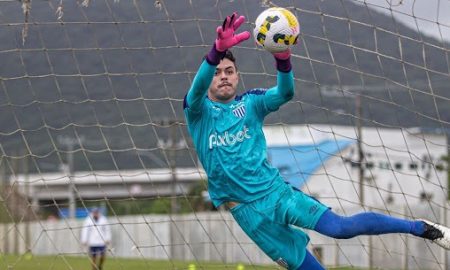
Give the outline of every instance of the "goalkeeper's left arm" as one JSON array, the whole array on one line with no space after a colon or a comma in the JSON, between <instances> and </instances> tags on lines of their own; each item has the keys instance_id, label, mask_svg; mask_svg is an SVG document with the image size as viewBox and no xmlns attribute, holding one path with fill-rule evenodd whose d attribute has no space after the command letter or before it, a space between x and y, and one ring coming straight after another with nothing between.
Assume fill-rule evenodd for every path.
<instances>
[{"instance_id":1,"label":"goalkeeper's left arm","mask_svg":"<svg viewBox=\"0 0 450 270\"><path fill-rule=\"evenodd\" d=\"M264 101L267 107L271 111L278 110L279 107L293 98L294 94L294 79L292 70L292 66L290 60L290 50L282 53L278 53L274 54L276 62L277 72L277 85L269 89L264 96Z\"/></svg>"}]
</instances>

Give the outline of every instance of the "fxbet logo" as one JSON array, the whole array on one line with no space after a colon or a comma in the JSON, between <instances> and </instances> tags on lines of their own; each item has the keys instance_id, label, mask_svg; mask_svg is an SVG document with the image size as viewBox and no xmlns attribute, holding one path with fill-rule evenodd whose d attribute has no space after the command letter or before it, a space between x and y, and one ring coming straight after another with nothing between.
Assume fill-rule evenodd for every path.
<instances>
[{"instance_id":1,"label":"fxbet logo","mask_svg":"<svg viewBox=\"0 0 450 270\"><path fill-rule=\"evenodd\" d=\"M209 149L213 149L213 147L228 146L234 145L235 144L239 142L243 142L246 139L252 138L249 134L249 130L245 125L243 129L243 130L239 131L235 134L230 134L227 130L224 134L220 134L214 133L209 136Z\"/></svg>"}]
</instances>

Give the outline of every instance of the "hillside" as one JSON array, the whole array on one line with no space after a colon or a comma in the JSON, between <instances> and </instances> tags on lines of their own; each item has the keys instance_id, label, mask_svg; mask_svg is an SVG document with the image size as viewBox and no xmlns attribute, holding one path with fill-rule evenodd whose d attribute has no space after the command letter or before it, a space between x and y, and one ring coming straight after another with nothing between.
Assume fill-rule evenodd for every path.
<instances>
[{"instance_id":1,"label":"hillside","mask_svg":"<svg viewBox=\"0 0 450 270\"><path fill-rule=\"evenodd\" d=\"M222 22L218 19L236 10L245 14L249 22L243 26L243 30L251 30L251 23L263 9L259 1L217 1L202 0L164 1L161 10L151 1L106 1L91 1L89 7L81 7L76 1L65 1L63 22L56 21L55 7L44 1L34 1L29 19L30 25L26 43L22 45L21 33L24 17L19 2L0 2L0 142L3 156L20 156L29 153L34 157L31 170L56 170L69 147L61 138L82 138L74 144L76 170L115 169L142 167L158 167L168 163L169 153L163 153L157 139L167 140L172 129L160 121L169 119L183 122L182 100L202 58L215 38L215 27ZM362 95L363 125L387 127L406 127L415 126L449 129L450 113L448 86L450 82L447 44L423 36L389 17L349 1L334 1L296 0L290 1L296 8L292 9L300 19L302 35L300 45L293 48L296 85L296 94L293 101L267 118L267 123L321 123L355 125L354 91ZM248 41L234 50L241 75L241 91L255 87L271 87L274 83L273 58L267 53L256 49L253 41ZM190 166L197 161L193 150L177 150L177 165ZM182 123L180 128L175 127L176 141L181 137L189 138ZM142 159L137 158L135 149L142 149ZM283 1L274 1L284 7Z\"/></svg>"}]
</instances>

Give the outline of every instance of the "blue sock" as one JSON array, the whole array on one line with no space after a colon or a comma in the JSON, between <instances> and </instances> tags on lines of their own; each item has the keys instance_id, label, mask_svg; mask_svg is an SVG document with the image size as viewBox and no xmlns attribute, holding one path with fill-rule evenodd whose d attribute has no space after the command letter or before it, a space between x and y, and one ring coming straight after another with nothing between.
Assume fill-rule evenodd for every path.
<instances>
[{"instance_id":1,"label":"blue sock","mask_svg":"<svg viewBox=\"0 0 450 270\"><path fill-rule=\"evenodd\" d=\"M297 270L325 270L325 268L323 268L314 256L308 251L306 251L306 255L304 260L301 265Z\"/></svg>"},{"instance_id":2,"label":"blue sock","mask_svg":"<svg viewBox=\"0 0 450 270\"><path fill-rule=\"evenodd\" d=\"M413 223L411 230L411 234L415 235L413 236L417 236L421 237L423 234L425 230L425 223L422 221L412 221Z\"/></svg>"},{"instance_id":3,"label":"blue sock","mask_svg":"<svg viewBox=\"0 0 450 270\"><path fill-rule=\"evenodd\" d=\"M327 210L321 217L316 225L314 230L324 235L340 239L346 239L361 235L375 235L393 233L409 233L420 237L424 231L424 223L421 221L412 221L404 219L395 218L390 216L371 212L365 212L347 217L340 216L334 213L330 210Z\"/></svg>"}]
</instances>

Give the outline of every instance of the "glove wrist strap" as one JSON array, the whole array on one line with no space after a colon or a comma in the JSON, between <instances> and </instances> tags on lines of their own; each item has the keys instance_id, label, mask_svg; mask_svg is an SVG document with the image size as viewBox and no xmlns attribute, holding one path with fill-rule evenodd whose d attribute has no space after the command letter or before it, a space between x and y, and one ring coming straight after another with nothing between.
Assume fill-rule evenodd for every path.
<instances>
[{"instance_id":1,"label":"glove wrist strap","mask_svg":"<svg viewBox=\"0 0 450 270\"><path fill-rule=\"evenodd\" d=\"M224 57L226 53L226 51L221 52L217 50L215 42L213 46L207 55L206 57L206 61L211 65L213 65L217 66Z\"/></svg>"},{"instance_id":2,"label":"glove wrist strap","mask_svg":"<svg viewBox=\"0 0 450 270\"><path fill-rule=\"evenodd\" d=\"M284 60L276 58L275 57L276 63L276 67L278 71L288 73L286 72L290 72L292 70L292 66L291 63L290 58L284 59Z\"/></svg>"}]
</instances>

